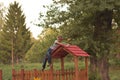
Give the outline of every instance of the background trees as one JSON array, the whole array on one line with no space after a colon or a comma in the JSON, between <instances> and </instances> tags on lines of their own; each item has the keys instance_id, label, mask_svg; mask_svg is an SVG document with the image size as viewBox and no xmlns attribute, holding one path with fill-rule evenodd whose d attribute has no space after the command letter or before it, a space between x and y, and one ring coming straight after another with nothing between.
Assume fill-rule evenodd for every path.
<instances>
[{"instance_id":1,"label":"background trees","mask_svg":"<svg viewBox=\"0 0 120 80\"><path fill-rule=\"evenodd\" d=\"M46 28L48 29L44 29L44 31L40 34L39 39L40 40L36 40L33 45L30 49L26 54L25 56L25 60L31 62L42 62L47 51L47 50L53 43L56 38L56 37L59 33L58 30L54 29Z\"/></svg>"},{"instance_id":2,"label":"background trees","mask_svg":"<svg viewBox=\"0 0 120 80\"><path fill-rule=\"evenodd\" d=\"M71 39L71 43L79 46L85 50L91 55L90 60L90 73L90 80L110 80L109 77L108 72L109 74L109 62L110 56L114 54L119 52L119 48L118 45L120 42L119 34L118 29L119 31L120 19L119 21L120 15L120 1L118 0L95 0L94 1L88 0L58 0L60 1L54 0L54 4L49 7L47 7L49 10L47 12L46 18L44 18L45 25L46 25L49 27L54 27L59 28L61 33L66 37ZM65 4L67 9L68 10L63 10ZM116 27L112 25L115 23L117 24Z\"/></svg>"},{"instance_id":3,"label":"background trees","mask_svg":"<svg viewBox=\"0 0 120 80\"><path fill-rule=\"evenodd\" d=\"M16 61L24 58L25 54L27 51L31 46L30 32L29 29L26 28L25 19L25 17L21 9L21 5L20 7L19 4L16 2L12 3L14 4L10 4L7 15L6 16L5 20L5 24L3 28L2 29L1 35L0 50L0 59L1 63L11 63L11 58L13 63L14 59ZM11 56L12 54L12 58Z\"/></svg>"},{"instance_id":4,"label":"background trees","mask_svg":"<svg viewBox=\"0 0 120 80\"><path fill-rule=\"evenodd\" d=\"M25 20L25 16L22 12L21 8L18 4L18 3L14 2L14 4L10 4L9 8L8 13L6 16L5 23L4 27L1 28L0 37L0 59L1 63L10 63L11 61L11 54L14 55L14 59L16 60L23 59L25 55L25 57L25 59L31 62L35 62L41 60L47 49L53 42L56 37L58 34L62 34L65 39L69 39L70 43L75 44L79 46L83 49L87 51L91 56L90 57L90 80L109 80L109 74L108 76L109 70L109 60L120 51L119 47L120 41L119 35L120 15L120 0L58 0L54 0L54 4L49 6L44 7L48 8L47 15L40 15L40 20L43 18L43 24L39 23L46 29L44 29L42 34L40 34L40 39L37 41L35 43L31 48L31 44L30 35L29 29L26 28ZM29 47L31 49L28 51ZM26 56L25 54L27 52Z\"/></svg>"},{"instance_id":5,"label":"background trees","mask_svg":"<svg viewBox=\"0 0 120 80\"><path fill-rule=\"evenodd\" d=\"M4 22L4 18L5 8L3 4L4 3L0 3L0 32L2 27L3 27Z\"/></svg>"}]
</instances>

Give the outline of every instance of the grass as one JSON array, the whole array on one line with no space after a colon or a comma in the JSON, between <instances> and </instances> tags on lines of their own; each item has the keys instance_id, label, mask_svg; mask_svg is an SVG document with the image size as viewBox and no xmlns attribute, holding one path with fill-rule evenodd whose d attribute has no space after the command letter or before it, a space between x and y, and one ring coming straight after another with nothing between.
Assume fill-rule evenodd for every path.
<instances>
[{"instance_id":1,"label":"grass","mask_svg":"<svg viewBox=\"0 0 120 80\"><path fill-rule=\"evenodd\" d=\"M20 63L22 64L18 64L14 65L14 69L19 70L23 69L27 70L36 69L41 70L42 68L40 63ZM3 80L12 80L12 73L11 75L12 71L12 66L10 65L6 65L0 64L0 69L2 69L3 73ZM110 79L113 80L119 80L120 72L120 67L111 67L110 70ZM74 67L74 63L68 62L66 63L65 64L65 69L73 69ZM55 70L60 69L60 65L61 67L60 63L56 62L54 64L54 69L57 69ZM80 68L83 68L85 66L83 65L79 65ZM45 68L48 69L49 69L49 67Z\"/></svg>"},{"instance_id":2,"label":"grass","mask_svg":"<svg viewBox=\"0 0 120 80\"><path fill-rule=\"evenodd\" d=\"M22 64L17 65L19 64L14 65L14 69L17 70L25 69L26 70L37 69L41 69L40 66L41 66L40 63L20 63ZM12 66L10 65L0 65L0 69L2 69L3 77L2 75L3 79L4 80L12 80Z\"/></svg>"},{"instance_id":3,"label":"grass","mask_svg":"<svg viewBox=\"0 0 120 80\"><path fill-rule=\"evenodd\" d=\"M12 70L11 72L12 68L9 66L11 65L0 65L0 69L2 69L2 71L3 75L2 73L3 80L11 80L12 75L11 74Z\"/></svg>"},{"instance_id":4,"label":"grass","mask_svg":"<svg viewBox=\"0 0 120 80\"><path fill-rule=\"evenodd\" d=\"M119 79L120 75L120 66L114 66L113 68L113 65L110 69L110 71L109 75L111 80L120 80L120 77Z\"/></svg>"}]
</instances>

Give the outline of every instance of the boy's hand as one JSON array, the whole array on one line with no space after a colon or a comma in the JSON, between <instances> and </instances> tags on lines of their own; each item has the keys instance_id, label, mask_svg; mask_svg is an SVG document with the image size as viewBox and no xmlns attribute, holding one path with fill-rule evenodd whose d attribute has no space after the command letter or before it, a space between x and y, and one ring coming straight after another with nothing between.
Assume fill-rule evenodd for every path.
<instances>
[{"instance_id":1,"label":"boy's hand","mask_svg":"<svg viewBox=\"0 0 120 80\"><path fill-rule=\"evenodd\" d=\"M66 47L69 47L70 45L71 44L67 44Z\"/></svg>"}]
</instances>

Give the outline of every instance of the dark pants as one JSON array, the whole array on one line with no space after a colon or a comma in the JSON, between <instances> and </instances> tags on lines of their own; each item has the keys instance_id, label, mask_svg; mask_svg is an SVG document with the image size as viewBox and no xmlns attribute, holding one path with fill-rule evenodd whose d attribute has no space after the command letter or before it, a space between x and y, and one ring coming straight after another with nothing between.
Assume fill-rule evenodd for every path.
<instances>
[{"instance_id":1,"label":"dark pants","mask_svg":"<svg viewBox=\"0 0 120 80\"><path fill-rule=\"evenodd\" d=\"M51 55L52 49L50 47L47 52L43 61L43 66L42 64L43 69L45 69L47 61L48 61L49 64L51 64Z\"/></svg>"}]
</instances>

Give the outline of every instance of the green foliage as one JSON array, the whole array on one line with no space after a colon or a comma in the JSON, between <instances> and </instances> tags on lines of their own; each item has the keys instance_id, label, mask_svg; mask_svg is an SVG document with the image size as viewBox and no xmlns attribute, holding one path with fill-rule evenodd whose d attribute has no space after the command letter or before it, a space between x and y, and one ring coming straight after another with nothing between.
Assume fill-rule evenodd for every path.
<instances>
[{"instance_id":1,"label":"green foliage","mask_svg":"<svg viewBox=\"0 0 120 80\"><path fill-rule=\"evenodd\" d=\"M23 59L25 54L27 51L31 46L30 33L29 29L26 28L25 19L25 17L21 9L21 5L20 7L19 4L16 2L12 3L14 4L10 4L8 11L8 12L5 19L5 23L4 27L3 27L1 32L0 51L0 57L1 63L5 63L6 64L11 63L11 55L13 52L14 56L14 60L16 61L17 60Z\"/></svg>"},{"instance_id":2,"label":"green foliage","mask_svg":"<svg viewBox=\"0 0 120 80\"><path fill-rule=\"evenodd\" d=\"M85 50L90 49L94 50L93 52L102 55L101 53L106 54L106 55L113 52L115 53L115 48L112 48L118 46L114 43L117 42L119 43L120 38L118 37L115 37L115 35L117 36L118 33L116 33L118 28L119 28L119 24L120 20L118 20L119 15L120 1L116 0L107 0L109 1L99 0L94 1L88 0L87 1L81 0L72 1L70 0L61 0L57 2L56 0L55 0L53 5L49 6L47 6L48 10L46 15L44 19L44 25L43 27L51 27L55 27L54 25L58 24L57 25L60 30L61 34L65 36L66 38L70 38L71 39L70 43L78 45ZM117 29L111 29L113 28L112 23L112 19L115 19L115 23L116 21L118 25ZM60 9L64 7L65 8L67 8L67 10L62 10ZM97 50L95 49L99 48L99 50ZM91 55L95 55L97 54L93 54ZM64 6L68 5L65 7ZM106 53L107 51L107 54Z\"/></svg>"},{"instance_id":3,"label":"green foliage","mask_svg":"<svg viewBox=\"0 0 120 80\"><path fill-rule=\"evenodd\" d=\"M96 73L90 73L89 76L89 80L101 80L98 72L94 72Z\"/></svg>"},{"instance_id":4,"label":"green foliage","mask_svg":"<svg viewBox=\"0 0 120 80\"><path fill-rule=\"evenodd\" d=\"M0 32L2 27L3 27L4 23L4 17L3 13L5 12L5 8L3 4L4 3L0 3Z\"/></svg>"},{"instance_id":5,"label":"green foliage","mask_svg":"<svg viewBox=\"0 0 120 80\"><path fill-rule=\"evenodd\" d=\"M56 36L57 36L59 32L56 30L48 28L49 29L45 29L41 35L40 34L39 40L36 41L31 48L27 53L25 57L26 61L33 62L39 62L43 61L43 59L47 51L47 50L53 43L56 38Z\"/></svg>"}]
</instances>

